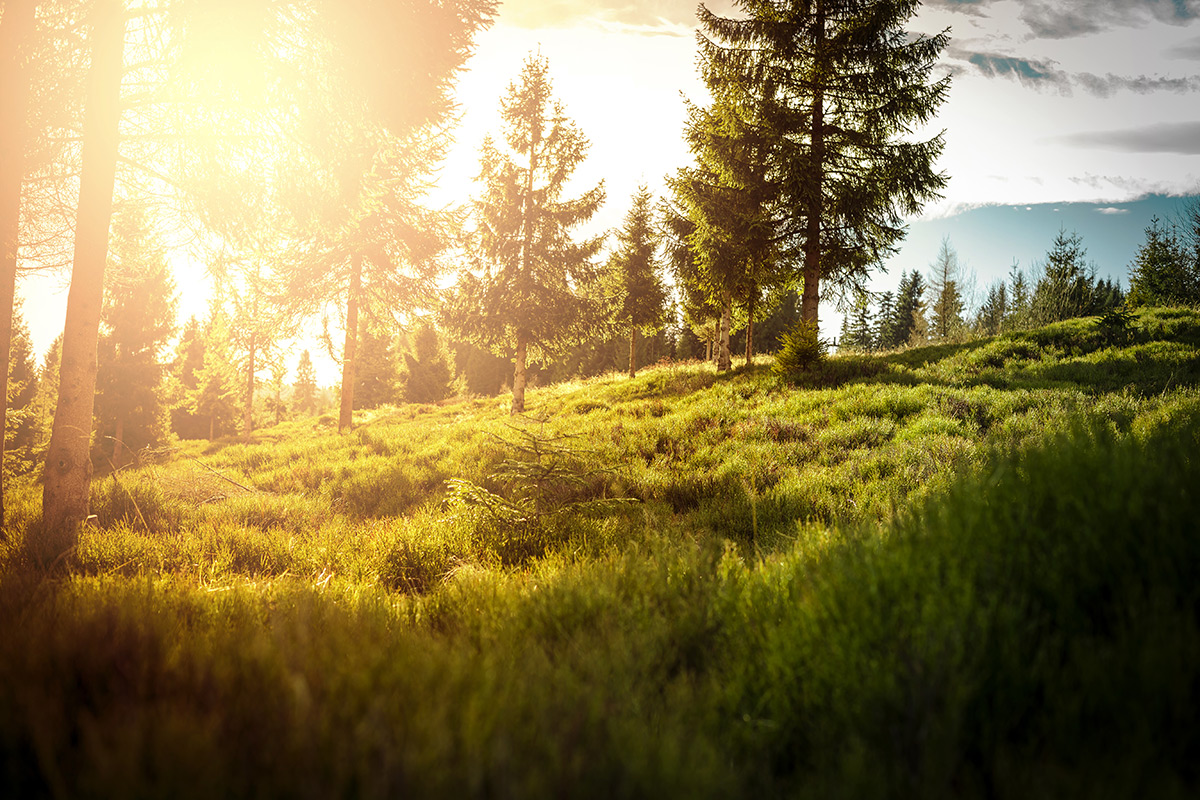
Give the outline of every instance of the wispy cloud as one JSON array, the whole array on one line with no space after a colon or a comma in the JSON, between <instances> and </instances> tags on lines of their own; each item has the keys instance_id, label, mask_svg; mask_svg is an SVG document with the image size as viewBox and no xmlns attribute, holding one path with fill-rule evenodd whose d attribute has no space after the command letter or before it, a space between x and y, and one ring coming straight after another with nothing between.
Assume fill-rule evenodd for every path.
<instances>
[{"instance_id":1,"label":"wispy cloud","mask_svg":"<svg viewBox=\"0 0 1200 800\"><path fill-rule=\"evenodd\" d=\"M1200 18L1200 0L1018 0L1020 7L1018 17L1034 38L1061 39L1083 36L1120 27L1140 27L1152 21L1176 25L1184 25ZM987 15L989 8L1003 0L926 0L929 5L976 16Z\"/></svg>"},{"instance_id":2,"label":"wispy cloud","mask_svg":"<svg viewBox=\"0 0 1200 800\"><path fill-rule=\"evenodd\" d=\"M1110 207L1102 207L1095 209L1097 213L1105 215L1121 215L1130 213L1128 208L1121 208L1109 206Z\"/></svg>"},{"instance_id":3,"label":"wispy cloud","mask_svg":"<svg viewBox=\"0 0 1200 800\"><path fill-rule=\"evenodd\" d=\"M1101 75L1085 72L1071 73L1059 68L1057 60L1029 58L986 52L975 52L962 48L950 47L946 53L953 69L960 74L966 69L954 66L953 61L965 62L974 68L975 73L988 78L1002 78L1015 80L1026 86L1042 91L1047 90L1070 96L1076 88L1094 96L1107 97L1123 91L1141 94L1160 92L1182 93L1200 91L1200 76L1129 76L1109 74Z\"/></svg>"},{"instance_id":4,"label":"wispy cloud","mask_svg":"<svg viewBox=\"0 0 1200 800\"><path fill-rule=\"evenodd\" d=\"M1076 146L1139 153L1159 153L1179 155L1200 155L1200 121L1174 123L1163 123L1137 128L1118 130L1088 132L1061 137L1060 141Z\"/></svg>"}]
</instances>

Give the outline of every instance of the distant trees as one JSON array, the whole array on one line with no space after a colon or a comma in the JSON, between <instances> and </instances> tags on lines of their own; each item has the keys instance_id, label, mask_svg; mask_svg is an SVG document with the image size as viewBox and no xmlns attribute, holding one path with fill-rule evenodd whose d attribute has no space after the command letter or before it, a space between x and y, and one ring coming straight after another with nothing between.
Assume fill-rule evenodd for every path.
<instances>
[{"instance_id":1,"label":"distant trees","mask_svg":"<svg viewBox=\"0 0 1200 800\"><path fill-rule=\"evenodd\" d=\"M175 329L175 289L162 248L156 244L148 228L143 207L125 202L114 217L110 261L98 353L95 408L98 440L95 447L119 466L124 460L126 451L159 444L167 433L169 422L164 383L167 368L160 360L160 353Z\"/></svg>"},{"instance_id":2,"label":"distant trees","mask_svg":"<svg viewBox=\"0 0 1200 800\"><path fill-rule=\"evenodd\" d=\"M602 245L598 237L573 240L571 230L591 218L605 199L602 184L573 199L563 197L570 176L586 156L589 141L553 97L548 62L540 56L531 56L501 102L502 144L487 138L481 154L481 178L485 187L475 206L476 231L474 245L480 273L464 272L442 315L455 336L514 359L511 414L524 412L528 360L552 354L582 339L588 328L602 318L603 303L590 293L596 279L593 260Z\"/></svg>"},{"instance_id":3,"label":"distant trees","mask_svg":"<svg viewBox=\"0 0 1200 800\"><path fill-rule=\"evenodd\" d=\"M635 195L623 227L617 233L617 247L609 261L605 284L618 304L615 313L616 322L629 331L629 377L635 377L637 369L636 348L638 332L649 336L661 329L665 322L666 312L666 291L659 274L658 257L659 238L653 224L650 192L644 184Z\"/></svg>"},{"instance_id":4,"label":"distant trees","mask_svg":"<svg viewBox=\"0 0 1200 800\"><path fill-rule=\"evenodd\" d=\"M1156 216L1145 230L1145 238L1129 267L1129 302L1135 305L1186 303L1200 303L1200 205L1196 205L1189 212L1189 221L1193 225L1190 248L1187 233L1182 237L1173 226L1164 225Z\"/></svg>"},{"instance_id":5,"label":"distant trees","mask_svg":"<svg viewBox=\"0 0 1200 800\"><path fill-rule=\"evenodd\" d=\"M931 72L949 36L944 32L934 36L913 35L903 29L919 4L905 0L819 0L808 4L748 4L746 18L722 18L700 7L702 61L711 62L720 73L747 76L734 88L743 104L757 109L755 117L775 139L771 167L780 203L790 211L779 238L802 242L802 318L816 323L822 281L846 286L860 281L889 254L904 235L903 215L917 212L925 202L938 196L946 178L932 167L944 144L940 134L924 142L912 141L906 133L931 119L946 96L950 79L930 80Z\"/></svg>"},{"instance_id":6,"label":"distant trees","mask_svg":"<svg viewBox=\"0 0 1200 800\"><path fill-rule=\"evenodd\" d=\"M412 353L404 352L404 367L402 377L404 401L410 403L434 403L451 396L454 377L453 368L448 353L439 338L436 330L430 322L422 321L417 327L412 337Z\"/></svg>"},{"instance_id":7,"label":"distant trees","mask_svg":"<svg viewBox=\"0 0 1200 800\"><path fill-rule=\"evenodd\" d=\"M930 268L929 286L932 297L929 333L931 338L943 341L955 338L965 331L963 315L964 307L960 285L960 272L957 255L947 238L943 239L936 259Z\"/></svg>"},{"instance_id":8,"label":"distant trees","mask_svg":"<svg viewBox=\"0 0 1200 800\"><path fill-rule=\"evenodd\" d=\"M317 387L315 373L309 350L305 349L301 354L297 367L295 383L293 387L293 407L299 414L311 414L315 412L317 407Z\"/></svg>"}]
</instances>

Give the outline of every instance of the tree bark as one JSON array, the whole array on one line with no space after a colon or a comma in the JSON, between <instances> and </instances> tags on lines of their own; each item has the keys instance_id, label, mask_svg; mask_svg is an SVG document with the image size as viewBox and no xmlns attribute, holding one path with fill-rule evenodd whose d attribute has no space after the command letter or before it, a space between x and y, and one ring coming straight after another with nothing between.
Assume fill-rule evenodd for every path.
<instances>
[{"instance_id":1,"label":"tree bark","mask_svg":"<svg viewBox=\"0 0 1200 800\"><path fill-rule=\"evenodd\" d=\"M92 52L88 98L83 127L82 162L72 272L63 337L59 395L45 467L41 557L57 557L75 545L80 524L87 518L92 467L89 452L93 420L98 340L118 146L125 19L120 0L97 0L90 14Z\"/></svg>"},{"instance_id":2,"label":"tree bark","mask_svg":"<svg viewBox=\"0 0 1200 800\"><path fill-rule=\"evenodd\" d=\"M338 430L342 432L349 429L352 424L354 386L356 378L356 358L358 327L359 304L361 291L361 274L362 268L361 255L352 256L350 284L347 301L346 328L343 355L343 367L339 421Z\"/></svg>"},{"instance_id":3,"label":"tree bark","mask_svg":"<svg viewBox=\"0 0 1200 800\"><path fill-rule=\"evenodd\" d=\"M801 319L818 325L819 285L821 277L820 252L821 219L823 212L823 162L825 153L823 119L823 79L824 9L822 0L817 0L816 7L815 59L816 63L815 87L813 93L813 108L810 132L812 169L809 179L810 196L807 201L807 225L802 274L803 280L803 290L801 308Z\"/></svg>"},{"instance_id":4,"label":"tree bark","mask_svg":"<svg viewBox=\"0 0 1200 800\"><path fill-rule=\"evenodd\" d=\"M27 129L27 111L30 83L25 48L32 36L36 0L7 0L0 26L0 149L0 541L6 538L3 527L5 517L3 468L6 438L7 398L13 311L19 238L20 200L25 164L25 149Z\"/></svg>"},{"instance_id":5,"label":"tree bark","mask_svg":"<svg viewBox=\"0 0 1200 800\"><path fill-rule=\"evenodd\" d=\"M631 327L629 353L629 377L632 378L636 376L636 351L637 329Z\"/></svg>"},{"instance_id":6,"label":"tree bark","mask_svg":"<svg viewBox=\"0 0 1200 800\"><path fill-rule=\"evenodd\" d=\"M728 371L731 367L730 336L732 309L732 302L728 294L724 300L721 319L718 346L719 348L717 366L718 371Z\"/></svg>"},{"instance_id":7,"label":"tree bark","mask_svg":"<svg viewBox=\"0 0 1200 800\"><path fill-rule=\"evenodd\" d=\"M527 344L522 334L518 334L518 342L514 357L514 374L510 415L524 414L525 408L526 371Z\"/></svg>"},{"instance_id":8,"label":"tree bark","mask_svg":"<svg viewBox=\"0 0 1200 800\"><path fill-rule=\"evenodd\" d=\"M253 405L255 382L257 337L256 330L251 329L248 351L248 360L246 378L246 398L244 410L242 431L244 440L249 441L253 430Z\"/></svg>"},{"instance_id":9,"label":"tree bark","mask_svg":"<svg viewBox=\"0 0 1200 800\"><path fill-rule=\"evenodd\" d=\"M746 342L745 351L746 367L749 368L752 363L753 355L754 318L756 309L755 295L752 292L748 304L748 319L746 333Z\"/></svg>"}]
</instances>

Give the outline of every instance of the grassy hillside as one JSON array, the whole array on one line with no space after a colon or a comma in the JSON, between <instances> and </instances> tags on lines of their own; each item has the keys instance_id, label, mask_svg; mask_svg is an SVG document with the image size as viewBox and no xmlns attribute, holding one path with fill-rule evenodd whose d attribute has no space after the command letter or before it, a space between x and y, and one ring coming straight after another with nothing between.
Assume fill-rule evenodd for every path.
<instances>
[{"instance_id":1,"label":"grassy hillside","mask_svg":"<svg viewBox=\"0 0 1200 800\"><path fill-rule=\"evenodd\" d=\"M833 358L798 386L781 385L765 363L720 377L708 365L684 365L532 391L528 418L511 421L502 398L363 413L353 434L337 436L328 420L302 420L258 433L252 442L188 443L142 467L95 481L92 521L76 552L49 577L28 567L22 538L38 511L36 486L15 492L0 582L0 773L6 795L685 796L1191 796L1198 787L1200 677L1200 465L1200 313L1155 309L1116 330L1085 319L991 340L886 355Z\"/></svg>"}]
</instances>

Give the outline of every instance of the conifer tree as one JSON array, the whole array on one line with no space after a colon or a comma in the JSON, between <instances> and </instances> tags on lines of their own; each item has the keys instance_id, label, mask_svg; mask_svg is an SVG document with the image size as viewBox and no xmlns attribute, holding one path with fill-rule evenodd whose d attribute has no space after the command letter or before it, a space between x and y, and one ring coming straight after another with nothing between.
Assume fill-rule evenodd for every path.
<instances>
[{"instance_id":1,"label":"conifer tree","mask_svg":"<svg viewBox=\"0 0 1200 800\"><path fill-rule=\"evenodd\" d=\"M980 333L991 336L1000 333L1009 314L1008 290L1007 285L1003 280L999 280L990 287L986 297L979 310L976 320L976 326Z\"/></svg>"},{"instance_id":2,"label":"conifer tree","mask_svg":"<svg viewBox=\"0 0 1200 800\"><path fill-rule=\"evenodd\" d=\"M309 350L305 349L302 353L297 366L296 379L293 389L293 399L294 407L298 413L311 414L316 411L317 399L317 389L315 373Z\"/></svg>"},{"instance_id":3,"label":"conifer tree","mask_svg":"<svg viewBox=\"0 0 1200 800\"><path fill-rule=\"evenodd\" d=\"M944 144L940 134L924 142L913 141L908 132L931 120L948 93L949 79L931 80L932 71L949 34L911 35L903 28L919 7L917 0L815 0L786 4L755 0L742 0L743 18L722 18L700 6L702 60L726 78L744 103L760 108L755 116L778 138L776 170L782 206L792 210L789 237L803 242L803 319L816 323L822 281L846 286L859 283L893 251L904 234L903 216L915 213L944 187L946 178L932 167Z\"/></svg>"},{"instance_id":4,"label":"conifer tree","mask_svg":"<svg viewBox=\"0 0 1200 800\"><path fill-rule=\"evenodd\" d=\"M38 417L35 402L39 387L39 376L30 333L24 321L21 302L17 298L14 302L7 367L5 431L4 440L4 462L5 486L9 477L27 472L32 468L38 437Z\"/></svg>"},{"instance_id":5,"label":"conifer tree","mask_svg":"<svg viewBox=\"0 0 1200 800\"><path fill-rule=\"evenodd\" d=\"M192 412L205 420L207 424L207 439L214 440L220 435L233 432L241 407L239 393L240 380L232 358L233 348L227 315L218 308L213 313L204 330L204 349L203 364L196 374L196 387L189 398Z\"/></svg>"},{"instance_id":6,"label":"conifer tree","mask_svg":"<svg viewBox=\"0 0 1200 800\"><path fill-rule=\"evenodd\" d=\"M924 298L925 284L920 272L915 270L902 278L898 288L892 328L892 338L889 343L889 347L900 347L925 340L926 324L924 316L925 307Z\"/></svg>"},{"instance_id":7,"label":"conifer tree","mask_svg":"<svg viewBox=\"0 0 1200 800\"><path fill-rule=\"evenodd\" d=\"M160 443L168 430L168 412L163 381L167 370L160 360L160 351L174 331L175 311L175 290L163 249L151 239L143 208L125 202L114 217L107 290L103 310L96 385L95 415L98 426L95 447L120 466L126 448L135 450Z\"/></svg>"},{"instance_id":8,"label":"conifer tree","mask_svg":"<svg viewBox=\"0 0 1200 800\"><path fill-rule=\"evenodd\" d=\"M874 345L873 328L870 309L870 295L864 290L859 289L855 291L850 311L844 316L842 337L838 349L861 351L871 351Z\"/></svg>"},{"instance_id":9,"label":"conifer tree","mask_svg":"<svg viewBox=\"0 0 1200 800\"><path fill-rule=\"evenodd\" d=\"M356 407L364 409L377 408L386 404L394 404L399 400L401 383L399 361L396 345L397 337L386 332L383 325L364 322L360 326L354 393Z\"/></svg>"},{"instance_id":10,"label":"conifer tree","mask_svg":"<svg viewBox=\"0 0 1200 800\"><path fill-rule=\"evenodd\" d=\"M878 349L889 349L897 345L893 344L895 321L894 317L895 311L895 294L889 290L880 294L879 309L876 319L876 326L872 334L874 346Z\"/></svg>"},{"instance_id":11,"label":"conifer tree","mask_svg":"<svg viewBox=\"0 0 1200 800\"><path fill-rule=\"evenodd\" d=\"M1076 231L1069 234L1062 228L1056 236L1043 267L1043 273L1034 290L1031 300L1031 311L1034 321L1043 324L1091 314L1094 309L1094 268L1085 262L1086 250L1083 246L1081 237Z\"/></svg>"},{"instance_id":12,"label":"conifer tree","mask_svg":"<svg viewBox=\"0 0 1200 800\"><path fill-rule=\"evenodd\" d=\"M933 299L930 309L931 313L929 327L930 338L943 341L951 339L959 335L963 327L963 314L964 306L961 295L957 255L947 238L943 238L937 258L931 266L929 286Z\"/></svg>"},{"instance_id":13,"label":"conifer tree","mask_svg":"<svg viewBox=\"0 0 1200 800\"><path fill-rule=\"evenodd\" d=\"M447 351L439 340L436 329L427 321L422 321L414 332L412 353L404 353L403 397L407 403L434 403L449 397L454 376Z\"/></svg>"},{"instance_id":14,"label":"conifer tree","mask_svg":"<svg viewBox=\"0 0 1200 800\"><path fill-rule=\"evenodd\" d=\"M648 189L644 184L634 196L632 206L626 217L624 227L617 232L618 247L609 261L607 287L614 292L620 303L615 315L618 323L629 330L629 376L634 377L637 371L636 348L638 334L651 335L659 331L665 323L666 307L666 291L660 278L657 258L658 236L652 224L651 196Z\"/></svg>"},{"instance_id":15,"label":"conifer tree","mask_svg":"<svg viewBox=\"0 0 1200 800\"><path fill-rule=\"evenodd\" d=\"M1019 263L1014 260L1010 270L1008 282L1008 309L1004 322L1004 330L1016 330L1029 326L1031 319L1031 295L1027 278L1020 268Z\"/></svg>"},{"instance_id":16,"label":"conifer tree","mask_svg":"<svg viewBox=\"0 0 1200 800\"><path fill-rule=\"evenodd\" d=\"M547 60L531 55L501 102L503 141L485 140L481 158L482 197L476 201L476 251L482 274L464 273L443 315L448 326L461 338L514 359L511 414L522 414L525 408L526 372L529 360L546 357L582 340L601 317L602 303L590 293L596 279L594 260L602 241L596 237L573 241L570 230L592 218L604 200L602 184L571 200L563 196L571 176L586 155L590 143L553 95Z\"/></svg>"},{"instance_id":17,"label":"conifer tree","mask_svg":"<svg viewBox=\"0 0 1200 800\"><path fill-rule=\"evenodd\" d=\"M1190 269L1189 254L1184 244L1172 229L1162 224L1155 216L1145 231L1145 240L1140 246L1129 268L1130 280L1129 300L1134 305L1189 303L1200 301L1200 285Z\"/></svg>"}]
</instances>

